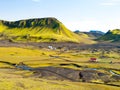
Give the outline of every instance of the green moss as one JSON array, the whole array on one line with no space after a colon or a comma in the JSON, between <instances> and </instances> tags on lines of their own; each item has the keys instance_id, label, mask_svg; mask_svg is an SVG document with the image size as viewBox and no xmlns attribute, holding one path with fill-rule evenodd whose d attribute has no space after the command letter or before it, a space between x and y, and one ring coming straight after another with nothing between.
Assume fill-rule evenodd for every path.
<instances>
[{"instance_id":1,"label":"green moss","mask_svg":"<svg viewBox=\"0 0 120 90\"><path fill-rule=\"evenodd\" d=\"M120 41L120 29L113 29L115 30L110 30L103 36L99 38L99 40L103 40L108 41L108 40L113 42L118 41Z\"/></svg>"},{"instance_id":2,"label":"green moss","mask_svg":"<svg viewBox=\"0 0 120 90\"><path fill-rule=\"evenodd\" d=\"M40 18L36 19L21 20L13 22L4 21L0 21L1 25L0 23L0 29L1 35L5 35L2 37L6 36L4 37L9 37L9 38L5 38L5 39L9 39L13 41L22 41L39 42L67 42L65 41L70 42L77 42L90 43L88 44L94 43L93 41L83 37L80 37L76 34L67 29L61 22L54 18L41 18L39 19Z\"/></svg>"}]
</instances>

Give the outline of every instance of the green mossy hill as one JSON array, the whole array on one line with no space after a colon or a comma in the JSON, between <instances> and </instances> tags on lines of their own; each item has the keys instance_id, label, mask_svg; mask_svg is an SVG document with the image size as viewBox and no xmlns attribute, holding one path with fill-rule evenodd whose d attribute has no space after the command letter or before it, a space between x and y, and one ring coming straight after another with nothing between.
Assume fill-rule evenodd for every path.
<instances>
[{"instance_id":1,"label":"green mossy hill","mask_svg":"<svg viewBox=\"0 0 120 90\"><path fill-rule=\"evenodd\" d=\"M50 18L41 18L29 19L16 21L12 22L0 20L0 39L9 39L14 42L22 41L23 42L29 41L30 42L75 42L90 43L90 44L94 42L94 41L90 40L92 41L84 42L85 39L80 37L76 34L72 32L68 29L59 21L55 18L48 17Z\"/></svg>"},{"instance_id":2,"label":"green mossy hill","mask_svg":"<svg viewBox=\"0 0 120 90\"><path fill-rule=\"evenodd\" d=\"M99 38L99 40L105 41L109 41L113 42L120 41L120 29L116 29L112 30L109 30L106 34Z\"/></svg>"},{"instance_id":3,"label":"green mossy hill","mask_svg":"<svg viewBox=\"0 0 120 90\"><path fill-rule=\"evenodd\" d=\"M4 25L9 27L10 28L26 28L35 27L40 26L38 27L46 26L51 28L55 28L59 27L59 23L60 23L57 19L53 18L37 18L35 19L30 19L24 20L14 21L16 22L3 21L4 20L0 21L0 23L2 23Z\"/></svg>"}]
</instances>

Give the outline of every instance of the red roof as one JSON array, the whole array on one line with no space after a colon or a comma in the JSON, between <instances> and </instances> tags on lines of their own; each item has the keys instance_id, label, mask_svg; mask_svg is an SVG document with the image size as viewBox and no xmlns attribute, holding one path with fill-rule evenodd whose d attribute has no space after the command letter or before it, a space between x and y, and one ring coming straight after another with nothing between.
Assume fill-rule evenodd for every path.
<instances>
[{"instance_id":1,"label":"red roof","mask_svg":"<svg viewBox=\"0 0 120 90\"><path fill-rule=\"evenodd\" d=\"M90 61L96 61L98 59L94 58L90 58Z\"/></svg>"}]
</instances>

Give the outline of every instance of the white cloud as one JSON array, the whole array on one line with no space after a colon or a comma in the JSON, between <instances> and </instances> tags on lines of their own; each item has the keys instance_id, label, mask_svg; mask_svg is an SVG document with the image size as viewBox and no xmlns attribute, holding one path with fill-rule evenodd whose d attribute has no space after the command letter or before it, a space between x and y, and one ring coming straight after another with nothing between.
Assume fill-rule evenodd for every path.
<instances>
[{"instance_id":1,"label":"white cloud","mask_svg":"<svg viewBox=\"0 0 120 90\"><path fill-rule=\"evenodd\" d=\"M112 19L108 21L103 22L103 21L92 19L94 20L88 19L90 20L75 21L71 22L64 22L65 26L72 31L78 30L83 31L98 30L102 30L100 31L107 32L108 30L119 29L120 29L119 18L118 18L114 20Z\"/></svg>"},{"instance_id":2,"label":"white cloud","mask_svg":"<svg viewBox=\"0 0 120 90\"><path fill-rule=\"evenodd\" d=\"M120 4L120 0L107 0L109 1L100 3L100 5L105 6L114 6Z\"/></svg>"},{"instance_id":3,"label":"white cloud","mask_svg":"<svg viewBox=\"0 0 120 90\"><path fill-rule=\"evenodd\" d=\"M31 0L34 2L40 2L40 0Z\"/></svg>"},{"instance_id":4,"label":"white cloud","mask_svg":"<svg viewBox=\"0 0 120 90\"><path fill-rule=\"evenodd\" d=\"M107 2L105 3L101 3L101 5L106 6L113 6L117 4L113 2Z\"/></svg>"},{"instance_id":5,"label":"white cloud","mask_svg":"<svg viewBox=\"0 0 120 90\"><path fill-rule=\"evenodd\" d=\"M111 0L114 2L120 2L120 0Z\"/></svg>"},{"instance_id":6,"label":"white cloud","mask_svg":"<svg viewBox=\"0 0 120 90\"><path fill-rule=\"evenodd\" d=\"M68 22L64 22L65 26L69 29L73 31L76 30L84 31L88 31L92 29L96 29L95 30L100 28L98 27L99 25L97 21L91 20L83 20L85 21L82 21L78 22L80 21Z\"/></svg>"}]
</instances>

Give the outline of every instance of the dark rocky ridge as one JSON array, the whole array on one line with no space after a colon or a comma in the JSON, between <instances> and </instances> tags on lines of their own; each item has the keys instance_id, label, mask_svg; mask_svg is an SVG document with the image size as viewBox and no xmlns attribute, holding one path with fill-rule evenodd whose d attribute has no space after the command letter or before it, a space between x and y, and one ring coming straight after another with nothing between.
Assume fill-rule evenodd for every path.
<instances>
[{"instance_id":1,"label":"dark rocky ridge","mask_svg":"<svg viewBox=\"0 0 120 90\"><path fill-rule=\"evenodd\" d=\"M55 18L37 18L33 19L29 19L16 21L9 22L11 21L6 21L0 20L0 23L11 28L24 28L27 27L25 28L34 27L41 26L45 26L53 28L55 28L59 27L59 23L61 23Z\"/></svg>"}]
</instances>

